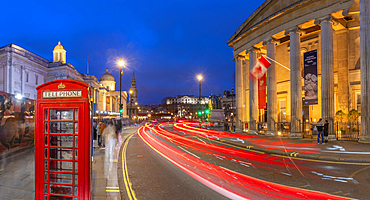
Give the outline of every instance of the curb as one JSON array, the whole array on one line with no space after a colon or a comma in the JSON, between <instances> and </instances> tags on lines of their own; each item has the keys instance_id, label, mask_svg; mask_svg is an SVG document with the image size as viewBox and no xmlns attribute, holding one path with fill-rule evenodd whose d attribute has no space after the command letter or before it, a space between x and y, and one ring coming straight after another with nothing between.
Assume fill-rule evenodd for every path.
<instances>
[{"instance_id":1,"label":"curb","mask_svg":"<svg viewBox=\"0 0 370 200\"><path fill-rule=\"evenodd\" d=\"M124 144L126 143L128 138L133 134L136 134L136 131L135 133L125 134L124 139L120 147L118 158L117 174L118 178L118 183L120 191L120 194L121 200L126 200L127 198L127 194L126 196L127 190L126 192L125 185L124 186L122 178L123 179L122 162L122 158L121 156L123 149Z\"/></svg>"}]
</instances>

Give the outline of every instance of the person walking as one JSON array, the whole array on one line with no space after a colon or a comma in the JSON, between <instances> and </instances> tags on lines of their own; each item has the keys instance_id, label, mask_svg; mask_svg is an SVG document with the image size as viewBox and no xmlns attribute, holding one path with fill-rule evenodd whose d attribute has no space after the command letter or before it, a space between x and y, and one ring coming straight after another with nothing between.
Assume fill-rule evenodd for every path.
<instances>
[{"instance_id":1,"label":"person walking","mask_svg":"<svg viewBox=\"0 0 370 200\"><path fill-rule=\"evenodd\" d=\"M96 127L97 131L98 148L99 147L101 146L101 123L100 121Z\"/></svg>"},{"instance_id":2,"label":"person walking","mask_svg":"<svg viewBox=\"0 0 370 200\"><path fill-rule=\"evenodd\" d=\"M320 134L322 139L322 144L325 144L324 139L323 132L324 126L324 124L321 118L320 118L316 125L316 126L318 130L318 136L317 140L319 145L320 143Z\"/></svg>"},{"instance_id":3,"label":"person walking","mask_svg":"<svg viewBox=\"0 0 370 200\"><path fill-rule=\"evenodd\" d=\"M104 135L104 129L106 128L106 124L103 122L101 122L100 129L100 138L102 149L105 149L105 143L104 138L105 140Z\"/></svg>"},{"instance_id":4,"label":"person walking","mask_svg":"<svg viewBox=\"0 0 370 200\"><path fill-rule=\"evenodd\" d=\"M112 171L113 165L114 154L116 137L116 132L115 127L112 121L110 121L107 126L104 130L102 134L104 138L105 148L105 163L104 167L105 167L104 171L106 176L108 176L110 171Z\"/></svg>"},{"instance_id":5,"label":"person walking","mask_svg":"<svg viewBox=\"0 0 370 200\"><path fill-rule=\"evenodd\" d=\"M328 120L325 120L324 129L324 135L325 143L329 142L328 141L328 124L329 126Z\"/></svg>"}]
</instances>

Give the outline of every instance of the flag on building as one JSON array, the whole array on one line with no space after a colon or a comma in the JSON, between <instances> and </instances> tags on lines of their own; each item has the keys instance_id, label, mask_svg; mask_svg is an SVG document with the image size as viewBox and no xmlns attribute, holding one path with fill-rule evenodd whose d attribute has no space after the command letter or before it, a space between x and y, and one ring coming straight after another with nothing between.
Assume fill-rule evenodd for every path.
<instances>
[{"instance_id":1,"label":"flag on building","mask_svg":"<svg viewBox=\"0 0 370 200\"><path fill-rule=\"evenodd\" d=\"M257 63L253 68L250 73L251 77L252 78L256 80L260 79L266 72L268 68L271 64L266 58L262 55L260 59L259 59Z\"/></svg>"}]
</instances>

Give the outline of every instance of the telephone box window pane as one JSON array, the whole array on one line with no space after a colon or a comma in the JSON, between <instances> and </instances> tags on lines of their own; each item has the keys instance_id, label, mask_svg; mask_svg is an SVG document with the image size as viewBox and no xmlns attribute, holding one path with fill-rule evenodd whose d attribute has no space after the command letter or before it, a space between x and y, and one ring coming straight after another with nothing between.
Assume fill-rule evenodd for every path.
<instances>
[{"instance_id":1,"label":"telephone box window pane","mask_svg":"<svg viewBox=\"0 0 370 200\"><path fill-rule=\"evenodd\" d=\"M72 186L55 185L50 185L50 194L68 195L72 196ZM60 198L58 197L58 199L62 199Z\"/></svg>"},{"instance_id":2,"label":"telephone box window pane","mask_svg":"<svg viewBox=\"0 0 370 200\"><path fill-rule=\"evenodd\" d=\"M44 182L48 182L48 175L45 171L44 176Z\"/></svg>"},{"instance_id":3,"label":"telephone box window pane","mask_svg":"<svg viewBox=\"0 0 370 200\"><path fill-rule=\"evenodd\" d=\"M44 200L48 200L48 196L46 195L44 195Z\"/></svg>"},{"instance_id":4,"label":"telephone box window pane","mask_svg":"<svg viewBox=\"0 0 370 200\"><path fill-rule=\"evenodd\" d=\"M48 187L47 189L48 185L46 184L44 184L44 193L48 193Z\"/></svg>"},{"instance_id":5,"label":"telephone box window pane","mask_svg":"<svg viewBox=\"0 0 370 200\"><path fill-rule=\"evenodd\" d=\"M77 185L78 183L78 175L74 175L74 184Z\"/></svg>"},{"instance_id":6,"label":"telephone box window pane","mask_svg":"<svg viewBox=\"0 0 370 200\"><path fill-rule=\"evenodd\" d=\"M46 159L45 161L45 165L44 163L45 171L49 170L48 169L48 163Z\"/></svg>"},{"instance_id":7,"label":"telephone box window pane","mask_svg":"<svg viewBox=\"0 0 370 200\"><path fill-rule=\"evenodd\" d=\"M75 160L78 160L78 149L75 149Z\"/></svg>"},{"instance_id":8,"label":"telephone box window pane","mask_svg":"<svg viewBox=\"0 0 370 200\"><path fill-rule=\"evenodd\" d=\"M50 148L50 153L49 158L51 159L55 159L72 160L73 158L73 153L72 149L53 148Z\"/></svg>"},{"instance_id":9,"label":"telephone box window pane","mask_svg":"<svg viewBox=\"0 0 370 200\"><path fill-rule=\"evenodd\" d=\"M44 145L47 146L48 146L48 136L46 135L44 135Z\"/></svg>"},{"instance_id":10,"label":"telephone box window pane","mask_svg":"<svg viewBox=\"0 0 370 200\"><path fill-rule=\"evenodd\" d=\"M44 158L48 158L48 149L46 147L44 150Z\"/></svg>"},{"instance_id":11,"label":"telephone box window pane","mask_svg":"<svg viewBox=\"0 0 370 200\"><path fill-rule=\"evenodd\" d=\"M79 120L78 119L78 109L75 109L75 121Z\"/></svg>"},{"instance_id":12,"label":"telephone box window pane","mask_svg":"<svg viewBox=\"0 0 370 200\"><path fill-rule=\"evenodd\" d=\"M73 109L50 109L50 120L73 120Z\"/></svg>"},{"instance_id":13,"label":"telephone box window pane","mask_svg":"<svg viewBox=\"0 0 370 200\"><path fill-rule=\"evenodd\" d=\"M75 136L75 147L78 147L78 136Z\"/></svg>"},{"instance_id":14,"label":"telephone box window pane","mask_svg":"<svg viewBox=\"0 0 370 200\"><path fill-rule=\"evenodd\" d=\"M78 196L78 187L76 185L74 188L74 196Z\"/></svg>"},{"instance_id":15,"label":"telephone box window pane","mask_svg":"<svg viewBox=\"0 0 370 200\"><path fill-rule=\"evenodd\" d=\"M60 133L69 134L73 134L73 123L71 122L50 122L50 133Z\"/></svg>"},{"instance_id":16,"label":"telephone box window pane","mask_svg":"<svg viewBox=\"0 0 370 200\"><path fill-rule=\"evenodd\" d=\"M67 172L72 172L73 170L73 162L65 161L53 161L51 160L49 161L50 171Z\"/></svg>"},{"instance_id":17,"label":"telephone box window pane","mask_svg":"<svg viewBox=\"0 0 370 200\"><path fill-rule=\"evenodd\" d=\"M44 133L48 133L48 122L43 123L45 124L44 127Z\"/></svg>"},{"instance_id":18,"label":"telephone box window pane","mask_svg":"<svg viewBox=\"0 0 370 200\"><path fill-rule=\"evenodd\" d=\"M50 173L49 177L50 179L50 183L55 183L68 184L72 184L72 174L64 174L54 173Z\"/></svg>"},{"instance_id":19,"label":"telephone box window pane","mask_svg":"<svg viewBox=\"0 0 370 200\"><path fill-rule=\"evenodd\" d=\"M72 200L72 197L68 197L56 196L50 195L50 196L49 200Z\"/></svg>"},{"instance_id":20,"label":"telephone box window pane","mask_svg":"<svg viewBox=\"0 0 370 200\"><path fill-rule=\"evenodd\" d=\"M75 172L78 172L78 162L76 162L74 163L75 167Z\"/></svg>"},{"instance_id":21,"label":"telephone box window pane","mask_svg":"<svg viewBox=\"0 0 370 200\"><path fill-rule=\"evenodd\" d=\"M75 123L75 134L78 134L78 123Z\"/></svg>"},{"instance_id":22,"label":"telephone box window pane","mask_svg":"<svg viewBox=\"0 0 370 200\"><path fill-rule=\"evenodd\" d=\"M45 120L48 120L48 110L46 109L44 109L45 116Z\"/></svg>"},{"instance_id":23,"label":"telephone box window pane","mask_svg":"<svg viewBox=\"0 0 370 200\"><path fill-rule=\"evenodd\" d=\"M73 147L73 136L57 135L50 135L50 146L54 146L67 147Z\"/></svg>"}]
</instances>

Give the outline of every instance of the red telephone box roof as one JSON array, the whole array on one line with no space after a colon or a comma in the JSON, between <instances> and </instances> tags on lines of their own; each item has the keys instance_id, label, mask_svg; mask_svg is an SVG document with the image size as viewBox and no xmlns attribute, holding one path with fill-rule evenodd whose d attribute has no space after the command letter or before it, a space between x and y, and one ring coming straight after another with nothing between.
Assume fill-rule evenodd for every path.
<instances>
[{"instance_id":1,"label":"red telephone box roof","mask_svg":"<svg viewBox=\"0 0 370 200\"><path fill-rule=\"evenodd\" d=\"M88 96L89 89L89 85L83 82L78 81L69 79L60 79L52 81L43 84L37 87L37 98L38 100L45 99L53 100L54 99L64 100L72 98L75 99L83 98L87 98Z\"/></svg>"},{"instance_id":2,"label":"red telephone box roof","mask_svg":"<svg viewBox=\"0 0 370 200\"><path fill-rule=\"evenodd\" d=\"M58 79L56 80L50 81L36 87L37 90L41 90L40 89L48 86L49 85L62 82L63 83L67 83L78 84L82 86L83 87L88 87L89 85L83 82L78 81L70 79Z\"/></svg>"}]
</instances>

